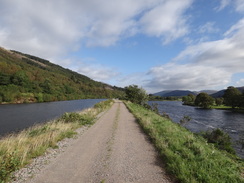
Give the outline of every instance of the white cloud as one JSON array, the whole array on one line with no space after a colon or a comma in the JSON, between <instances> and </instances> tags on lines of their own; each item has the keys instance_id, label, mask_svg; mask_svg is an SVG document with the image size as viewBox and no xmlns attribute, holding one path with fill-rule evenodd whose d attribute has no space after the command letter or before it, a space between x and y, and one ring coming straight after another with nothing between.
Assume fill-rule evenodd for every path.
<instances>
[{"instance_id":1,"label":"white cloud","mask_svg":"<svg viewBox=\"0 0 244 183\"><path fill-rule=\"evenodd\" d=\"M24 0L20 1L16 0L0 0L0 45L7 48L14 49L46 58L56 57L77 49L81 46L110 46L115 44L120 40L129 36L142 33L148 35L161 37L165 43L176 39L184 35L188 32L186 20L184 16L185 11L191 4L193 0L187 0L183 1L179 0L107 0L100 1L94 0L61 0L44 0L40 1Z\"/></svg>"},{"instance_id":2,"label":"white cloud","mask_svg":"<svg viewBox=\"0 0 244 183\"><path fill-rule=\"evenodd\" d=\"M157 88L158 90L169 89L204 89L215 88L221 86L227 85L231 82L231 78L233 74L238 73L244 73L244 26L239 26L242 25L243 20L242 20L228 30L225 34L226 37L224 39L216 41L205 42L194 45L188 47L183 51L174 59L170 63L157 67L152 68L149 73L153 78L146 86L151 87L151 89Z\"/></svg>"},{"instance_id":3,"label":"white cloud","mask_svg":"<svg viewBox=\"0 0 244 183\"><path fill-rule=\"evenodd\" d=\"M152 89L157 89L158 91L163 90L170 89L168 90L177 89L184 89L199 90L209 88L213 88L221 85L225 85L230 81L231 77L231 73L214 67L191 64L187 64L181 65L172 63L161 66L152 68L149 73L153 78L146 86Z\"/></svg>"},{"instance_id":4,"label":"white cloud","mask_svg":"<svg viewBox=\"0 0 244 183\"><path fill-rule=\"evenodd\" d=\"M216 11L220 11L226 8L227 6L232 5L234 6L236 12L243 13L244 13L244 1L242 0L220 0L220 2L219 6L215 8Z\"/></svg>"},{"instance_id":5,"label":"white cloud","mask_svg":"<svg viewBox=\"0 0 244 183\"><path fill-rule=\"evenodd\" d=\"M75 70L77 72L87 76L97 81L102 81L104 82L110 80L110 79L118 76L119 74L115 69L111 68L98 64L92 64L84 62L81 62L77 63L75 68L72 69Z\"/></svg>"},{"instance_id":6,"label":"white cloud","mask_svg":"<svg viewBox=\"0 0 244 183\"><path fill-rule=\"evenodd\" d=\"M237 13L238 12L243 13L244 11L244 1L242 0L236 0L235 5Z\"/></svg>"},{"instance_id":7,"label":"white cloud","mask_svg":"<svg viewBox=\"0 0 244 183\"><path fill-rule=\"evenodd\" d=\"M236 86L239 87L243 87L244 85L244 79L240 79L240 80L236 82Z\"/></svg>"},{"instance_id":8,"label":"white cloud","mask_svg":"<svg viewBox=\"0 0 244 183\"><path fill-rule=\"evenodd\" d=\"M207 22L207 23L199 27L199 31L201 34L208 33L216 33L220 30L219 29L215 27L215 22Z\"/></svg>"},{"instance_id":9,"label":"white cloud","mask_svg":"<svg viewBox=\"0 0 244 183\"><path fill-rule=\"evenodd\" d=\"M130 85L135 84L141 87L142 86L144 85L149 78L148 77L146 73L142 72L136 72L138 73L129 74L126 76L120 77L117 81L118 86L123 87L129 86Z\"/></svg>"},{"instance_id":10,"label":"white cloud","mask_svg":"<svg viewBox=\"0 0 244 183\"><path fill-rule=\"evenodd\" d=\"M217 11L221 11L222 10L230 4L232 0L220 0L220 5L214 9Z\"/></svg>"},{"instance_id":11,"label":"white cloud","mask_svg":"<svg viewBox=\"0 0 244 183\"><path fill-rule=\"evenodd\" d=\"M163 42L166 44L174 40L187 34L188 32L188 27L186 23L187 19L187 18L183 16L187 8L189 8L192 2L192 0L184 0L186 1L178 0L172 0L170 1L164 1L156 7L144 14L140 20L141 28L142 26L142 31L151 36L163 37Z\"/></svg>"}]
</instances>

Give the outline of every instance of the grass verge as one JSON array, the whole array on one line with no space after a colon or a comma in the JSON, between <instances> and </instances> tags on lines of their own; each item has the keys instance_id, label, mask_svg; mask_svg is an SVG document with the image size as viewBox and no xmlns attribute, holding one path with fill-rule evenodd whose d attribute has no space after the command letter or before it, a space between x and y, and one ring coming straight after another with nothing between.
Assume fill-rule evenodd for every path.
<instances>
[{"instance_id":1,"label":"grass verge","mask_svg":"<svg viewBox=\"0 0 244 183\"><path fill-rule=\"evenodd\" d=\"M31 162L32 159L45 153L46 150L51 147L53 148L57 148L57 142L65 138L71 138L76 134L75 130L80 127L84 125L90 125L94 122L97 115L111 106L113 102L112 100L107 100L97 104L92 108L83 111L79 113L66 113L60 118L56 120L32 127L21 132L17 134L12 134L0 139L0 183L6 182L10 179L11 173Z\"/></svg>"},{"instance_id":2,"label":"grass verge","mask_svg":"<svg viewBox=\"0 0 244 183\"><path fill-rule=\"evenodd\" d=\"M200 182L213 183L217 182L226 183L239 183L244 182L244 176L243 160L240 159L230 154L225 151L221 151L215 148L213 144L208 144L206 140L202 137L193 133L168 119L164 118L149 110L143 107L129 102L124 102L128 108L134 115L144 130L151 138L163 159L166 165L167 171L175 177L178 181L185 183L193 183Z\"/></svg>"}]
</instances>

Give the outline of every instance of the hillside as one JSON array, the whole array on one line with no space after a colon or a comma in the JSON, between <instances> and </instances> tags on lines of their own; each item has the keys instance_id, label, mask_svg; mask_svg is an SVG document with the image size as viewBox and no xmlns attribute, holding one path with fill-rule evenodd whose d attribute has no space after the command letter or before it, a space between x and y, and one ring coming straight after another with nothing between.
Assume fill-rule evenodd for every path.
<instances>
[{"instance_id":1,"label":"hillside","mask_svg":"<svg viewBox=\"0 0 244 183\"><path fill-rule=\"evenodd\" d=\"M223 97L224 93L225 93L226 89L222 90L221 90L211 95L212 97L217 98ZM244 91L244 87L236 87L242 94Z\"/></svg>"},{"instance_id":2,"label":"hillside","mask_svg":"<svg viewBox=\"0 0 244 183\"><path fill-rule=\"evenodd\" d=\"M166 90L164 91L163 91L153 94L154 96L167 97L178 97L187 96L189 94L197 95L195 94L196 93L188 90Z\"/></svg>"},{"instance_id":3,"label":"hillside","mask_svg":"<svg viewBox=\"0 0 244 183\"><path fill-rule=\"evenodd\" d=\"M21 53L16 51L11 51L0 48L0 103L5 103L43 102L65 100L95 98L115 98L121 97L125 94L122 88L114 87L110 86L110 85L95 81L86 76L79 74L68 69L62 68L61 66L54 64L47 60L30 55Z\"/></svg>"},{"instance_id":4,"label":"hillside","mask_svg":"<svg viewBox=\"0 0 244 183\"><path fill-rule=\"evenodd\" d=\"M156 93L152 94L155 96L166 97L178 97L187 96L189 94L198 95L198 94L203 92L206 93L215 98L218 98L223 97L224 93L226 89L218 91L214 90L207 90L197 91L181 90L166 90ZM244 91L244 87L236 87L242 94Z\"/></svg>"}]
</instances>

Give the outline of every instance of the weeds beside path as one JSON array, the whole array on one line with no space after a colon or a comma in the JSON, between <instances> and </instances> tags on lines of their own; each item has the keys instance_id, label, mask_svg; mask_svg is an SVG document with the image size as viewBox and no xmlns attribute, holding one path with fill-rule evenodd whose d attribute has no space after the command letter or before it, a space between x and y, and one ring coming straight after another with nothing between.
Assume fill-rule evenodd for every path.
<instances>
[{"instance_id":1,"label":"weeds beside path","mask_svg":"<svg viewBox=\"0 0 244 183\"><path fill-rule=\"evenodd\" d=\"M166 176L164 171L157 156L157 153L139 126L136 122L135 118L128 110L122 102L116 101L110 109L92 126L76 139L74 143L50 163L37 175L28 182L42 183L45 182L73 183L90 182L103 182L107 183L126 182L132 182L159 183L163 182L168 183L172 181Z\"/></svg>"},{"instance_id":2,"label":"weeds beside path","mask_svg":"<svg viewBox=\"0 0 244 183\"><path fill-rule=\"evenodd\" d=\"M57 148L57 143L63 139L72 137L76 134L75 130L80 127L86 125L91 125L94 121L97 115L112 105L113 101L112 100L108 100L97 104L92 108L78 113L66 113L59 119L49 122L45 124L38 125L25 130L17 134L12 134L1 139L0 140L0 183L3 183L9 180L11 173L28 164L32 161L32 159L41 155L45 153L48 148Z\"/></svg>"},{"instance_id":3,"label":"weeds beside path","mask_svg":"<svg viewBox=\"0 0 244 183\"><path fill-rule=\"evenodd\" d=\"M205 139L174 123L168 119L161 116L139 105L128 102L126 104L129 109L135 116L147 134L149 134L164 160L168 172L176 177L180 182L189 183L201 182L212 183L218 182L225 183L239 183L244 182L243 171L244 173L243 161L232 155L220 150L216 149L212 144L208 144Z\"/></svg>"}]
</instances>

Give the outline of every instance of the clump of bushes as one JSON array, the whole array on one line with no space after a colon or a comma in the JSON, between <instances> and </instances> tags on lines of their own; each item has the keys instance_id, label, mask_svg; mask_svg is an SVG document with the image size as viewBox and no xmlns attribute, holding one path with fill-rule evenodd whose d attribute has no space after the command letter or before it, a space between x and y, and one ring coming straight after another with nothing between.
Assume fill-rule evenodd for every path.
<instances>
[{"instance_id":1,"label":"clump of bushes","mask_svg":"<svg viewBox=\"0 0 244 183\"><path fill-rule=\"evenodd\" d=\"M65 123L71 123L78 122L80 125L91 124L92 122L95 118L95 116L87 114L81 114L73 112L69 113L64 113L59 120L63 121Z\"/></svg>"},{"instance_id":2,"label":"clump of bushes","mask_svg":"<svg viewBox=\"0 0 244 183\"><path fill-rule=\"evenodd\" d=\"M3 156L2 161L0 163L0 182L2 183L11 172L18 170L19 165L21 164L20 157L18 156L16 151L9 153L5 153Z\"/></svg>"},{"instance_id":3,"label":"clump of bushes","mask_svg":"<svg viewBox=\"0 0 244 183\"><path fill-rule=\"evenodd\" d=\"M210 143L214 144L215 147L221 150L224 150L230 153L235 155L236 154L232 146L232 144L231 139L229 135L223 131L219 129L215 129L215 130L204 132L206 133L202 133L202 135L206 140L207 138L207 142Z\"/></svg>"}]
</instances>

